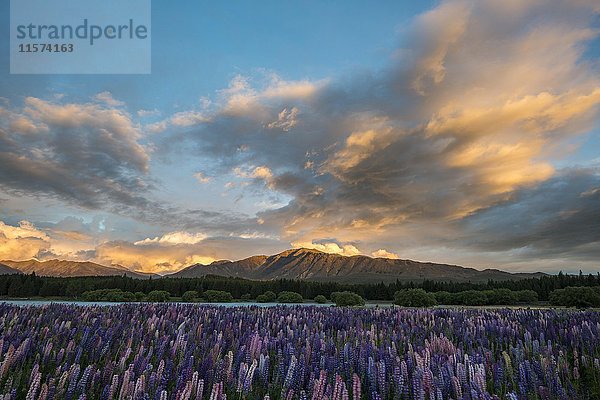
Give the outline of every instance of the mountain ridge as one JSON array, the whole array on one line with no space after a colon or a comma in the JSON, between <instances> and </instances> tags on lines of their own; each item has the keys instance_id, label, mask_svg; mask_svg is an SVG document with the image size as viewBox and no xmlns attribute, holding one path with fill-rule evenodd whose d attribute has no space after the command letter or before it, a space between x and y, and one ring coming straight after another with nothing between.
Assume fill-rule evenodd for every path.
<instances>
[{"instance_id":1,"label":"mountain ridge","mask_svg":"<svg viewBox=\"0 0 600 400\"><path fill-rule=\"evenodd\" d=\"M199 277L207 275L215 275L237 277L258 280L291 279L301 279L315 281L333 281L343 283L377 283L382 282L435 280L439 281L474 282L482 282L490 280L514 280L545 275L541 272L531 273L512 273L495 269L478 270L474 268L448 264L415 261L403 259L375 258L363 255L344 256L336 254L327 253L312 249L299 248L286 250L271 256L259 255L236 261L221 260L210 264L195 264L167 276L174 277Z\"/></svg>"},{"instance_id":2,"label":"mountain ridge","mask_svg":"<svg viewBox=\"0 0 600 400\"><path fill-rule=\"evenodd\" d=\"M0 275L15 274L17 274L22 273L22 272L7 265L2 262L0 262Z\"/></svg>"},{"instance_id":3,"label":"mountain ridge","mask_svg":"<svg viewBox=\"0 0 600 400\"><path fill-rule=\"evenodd\" d=\"M405 259L393 259L360 255L346 256L328 253L313 249L297 248L283 251L273 255L256 255L238 260L216 260L209 264L193 264L173 273L163 276L178 278L191 278L212 275L258 280L269 280L284 279L347 283L389 283L397 280L405 282L412 281L417 282L425 280L463 282L485 282L489 280L515 280L546 275L540 272L530 273L513 273L491 268L481 270L449 264L416 261ZM0 274L22 273L27 274L34 272L42 276L72 277L77 276L105 276L124 275L141 279L160 276L159 275L136 272L119 265L107 266L88 261L49 260L43 261L32 259L24 261L0 261Z\"/></svg>"},{"instance_id":4,"label":"mountain ridge","mask_svg":"<svg viewBox=\"0 0 600 400\"><path fill-rule=\"evenodd\" d=\"M125 275L130 277L144 279L155 275L136 272L132 271L122 266L117 265L107 266L88 261L74 261L54 259L42 261L31 259L30 260L18 261L6 260L0 261L0 265L4 265L18 273L29 274L33 272L41 276L69 277L82 276L106 276Z\"/></svg>"}]
</instances>

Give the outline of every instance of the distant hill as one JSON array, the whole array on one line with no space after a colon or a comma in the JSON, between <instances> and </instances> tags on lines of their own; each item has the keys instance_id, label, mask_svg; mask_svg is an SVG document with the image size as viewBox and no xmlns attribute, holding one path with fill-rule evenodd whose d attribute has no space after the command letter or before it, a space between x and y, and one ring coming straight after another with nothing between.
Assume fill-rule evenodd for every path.
<instances>
[{"instance_id":1,"label":"distant hill","mask_svg":"<svg viewBox=\"0 0 600 400\"><path fill-rule=\"evenodd\" d=\"M34 259L25 261L0 261L0 263L14 270L12 271L28 274L34 272L38 275L43 276L70 277L79 276L105 276L124 275L136 278L147 278L152 275L134 272L120 266L105 266L91 262L82 262L62 260L57 260L39 261Z\"/></svg>"},{"instance_id":2,"label":"distant hill","mask_svg":"<svg viewBox=\"0 0 600 400\"><path fill-rule=\"evenodd\" d=\"M12 268L4 264L0 263L0 275L11 274L16 274L21 273L19 270Z\"/></svg>"},{"instance_id":3,"label":"distant hill","mask_svg":"<svg viewBox=\"0 0 600 400\"><path fill-rule=\"evenodd\" d=\"M262 266L269 257L263 255L259 255L236 261L222 260L214 262L208 265L200 264L195 264L168 276L190 278L208 275L214 275L247 278L255 275L258 268Z\"/></svg>"},{"instance_id":4,"label":"distant hill","mask_svg":"<svg viewBox=\"0 0 600 400\"><path fill-rule=\"evenodd\" d=\"M395 259L375 258L359 255L350 257L326 253L315 250L302 248L289 250L270 256L259 255L237 261L217 261L207 265L195 264L169 276L176 277L199 277L207 275L214 275L238 277L259 280L288 279L299 279L315 281L333 281L343 283L370 283L404 281L412 281L416 282L426 280L464 282L485 282L491 279L501 281L543 276L543 273L511 273L494 269L479 270L453 265Z\"/></svg>"}]
</instances>

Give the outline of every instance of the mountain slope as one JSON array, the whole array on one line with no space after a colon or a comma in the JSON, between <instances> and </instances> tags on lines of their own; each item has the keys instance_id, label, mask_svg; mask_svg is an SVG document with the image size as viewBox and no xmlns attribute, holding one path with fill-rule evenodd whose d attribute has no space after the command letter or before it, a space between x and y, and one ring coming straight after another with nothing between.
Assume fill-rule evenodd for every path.
<instances>
[{"instance_id":1,"label":"mountain slope","mask_svg":"<svg viewBox=\"0 0 600 400\"><path fill-rule=\"evenodd\" d=\"M12 268L4 264L0 263L0 275L13 274L17 274L21 273L19 270Z\"/></svg>"},{"instance_id":2,"label":"mountain slope","mask_svg":"<svg viewBox=\"0 0 600 400\"><path fill-rule=\"evenodd\" d=\"M361 255L348 257L309 249L293 249L271 256L256 256L237 261L219 261L209 265L195 264L170 276L179 277L197 277L210 274L262 280L285 279L301 279L315 281L333 281L345 283L370 283L402 281L421 281L425 279L441 281L470 282L484 282L490 279L497 280L510 280L521 279L540 275L542 273L530 274L515 274L493 269L479 270L452 265L383 258L373 258Z\"/></svg>"},{"instance_id":3,"label":"mountain slope","mask_svg":"<svg viewBox=\"0 0 600 400\"><path fill-rule=\"evenodd\" d=\"M199 264L195 264L177 272L170 276L177 277L184 277L188 278L209 275L216 275L238 277L246 278L247 277L254 274L256 269L265 263L268 257L267 256L259 255L236 261L223 260L214 262L208 265Z\"/></svg>"},{"instance_id":4,"label":"mountain slope","mask_svg":"<svg viewBox=\"0 0 600 400\"><path fill-rule=\"evenodd\" d=\"M133 272L123 267L117 266L105 266L91 262L81 262L61 260L57 260L39 261L34 259L25 261L1 261L0 263L4 264L23 273L28 274L34 272L38 275L43 276L71 277L76 276L104 276L125 275L136 278L146 278L150 276L146 274Z\"/></svg>"}]
</instances>

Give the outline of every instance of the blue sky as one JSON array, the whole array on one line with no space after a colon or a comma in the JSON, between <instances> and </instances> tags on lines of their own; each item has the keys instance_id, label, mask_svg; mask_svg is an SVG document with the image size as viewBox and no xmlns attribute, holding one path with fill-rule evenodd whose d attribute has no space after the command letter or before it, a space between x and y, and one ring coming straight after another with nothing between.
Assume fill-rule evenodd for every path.
<instances>
[{"instance_id":1,"label":"blue sky","mask_svg":"<svg viewBox=\"0 0 600 400\"><path fill-rule=\"evenodd\" d=\"M497 3L458 1L432 2L274 2L152 2L152 75L9 75L7 56L0 67L0 211L0 259L63 258L119 264L138 270L169 272L194 262L239 258L302 246L348 255L356 254L455 263L481 268L492 266L511 270L596 271L600 240L598 167L600 162L598 51L598 7L592 2L575 5L560 1L543 6L533 1ZM2 2L2 48L8 54L8 2Z\"/></svg>"},{"instance_id":2,"label":"blue sky","mask_svg":"<svg viewBox=\"0 0 600 400\"><path fill-rule=\"evenodd\" d=\"M158 109L168 111L195 105L201 96L209 96L226 86L234 75L253 73L260 68L276 71L287 79L314 78L336 76L358 70L383 68L415 14L428 8L429 2L413 4L389 1L379 3L377 8L364 2L278 2L274 1L254 2L214 2L180 1L176 7L166 2L154 1L152 5L152 75L73 75L63 76L8 75L8 63L2 63L2 87L8 92L23 96L65 92L74 98L84 99L106 89L135 109ZM4 17L2 51L8 54L9 21ZM8 16L9 2L2 2L3 15Z\"/></svg>"}]
</instances>

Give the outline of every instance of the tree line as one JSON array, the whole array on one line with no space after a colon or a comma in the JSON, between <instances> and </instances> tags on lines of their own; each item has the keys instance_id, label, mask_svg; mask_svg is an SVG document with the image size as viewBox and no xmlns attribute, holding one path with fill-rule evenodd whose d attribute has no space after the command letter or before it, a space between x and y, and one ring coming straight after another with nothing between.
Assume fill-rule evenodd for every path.
<instances>
[{"instance_id":1,"label":"tree line","mask_svg":"<svg viewBox=\"0 0 600 400\"><path fill-rule=\"evenodd\" d=\"M106 289L118 289L125 292L148 294L153 291L165 291L176 297L181 297L186 291L195 291L202 295L205 291L214 290L229 292L234 299L249 298L255 299L266 292L280 293L286 291L297 292L305 299L314 299L318 294L330 299L333 292L352 292L368 300L393 300L396 292L406 289L421 289L431 293L438 292L457 293L471 291L488 291L496 289L508 289L515 292L528 290L535 292L540 301L548 301L553 291L570 287L591 287L600 286L600 274L578 275L563 274L549 275L513 281L489 281L484 283L464 282L440 282L428 280L420 282L401 282L369 284L348 284L332 282L318 282L284 279L269 281L255 281L239 278L208 276L197 278L178 278L166 277L146 279L140 279L123 276L95 277L54 277L38 276L34 273L27 274L0 275L0 296L17 298L26 297L59 297L80 298L84 292Z\"/></svg>"}]
</instances>

